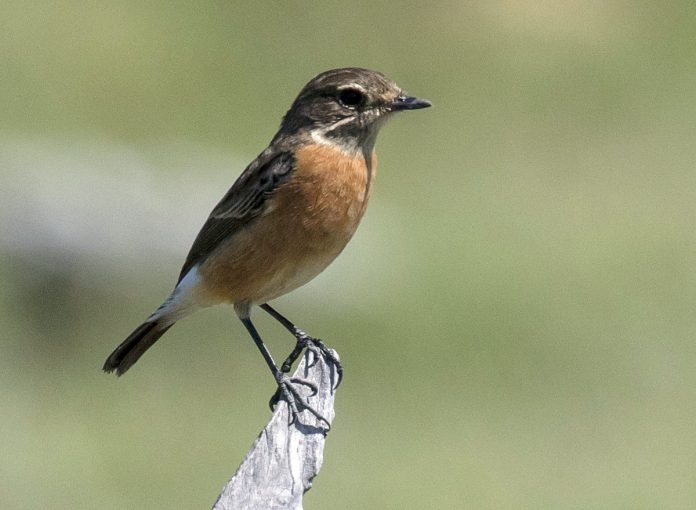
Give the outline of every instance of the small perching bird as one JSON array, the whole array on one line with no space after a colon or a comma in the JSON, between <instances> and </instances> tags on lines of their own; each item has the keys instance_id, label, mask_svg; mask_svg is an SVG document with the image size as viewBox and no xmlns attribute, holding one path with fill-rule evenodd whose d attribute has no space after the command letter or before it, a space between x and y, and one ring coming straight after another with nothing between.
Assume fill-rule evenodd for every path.
<instances>
[{"instance_id":1,"label":"small perching bird","mask_svg":"<svg viewBox=\"0 0 696 510\"><path fill-rule=\"evenodd\" d=\"M198 234L182 268L175 288L163 303L106 360L103 369L121 376L176 322L201 308L222 303L231 303L263 356L278 386L272 405L281 397L288 402L293 421L304 408L317 415L294 385L312 385L286 374L305 346L333 361L341 375L340 364L320 340L310 337L266 303L307 283L325 269L341 252L353 235L366 209L376 169L375 142L379 129L395 112L430 107L430 101L407 96L394 82L378 72L360 68L341 68L320 73L302 89L283 119L279 130L267 148L249 165L214 209ZM269 313L296 337L296 346L280 369L275 363L250 318L251 308L256 305Z\"/></svg>"}]
</instances>

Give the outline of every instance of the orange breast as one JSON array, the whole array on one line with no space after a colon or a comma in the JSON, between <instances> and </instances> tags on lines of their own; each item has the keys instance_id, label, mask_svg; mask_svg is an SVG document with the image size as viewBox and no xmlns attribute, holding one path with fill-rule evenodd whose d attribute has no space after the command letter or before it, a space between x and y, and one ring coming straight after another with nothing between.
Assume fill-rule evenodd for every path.
<instances>
[{"instance_id":1,"label":"orange breast","mask_svg":"<svg viewBox=\"0 0 696 510\"><path fill-rule=\"evenodd\" d=\"M354 233L366 209L376 168L376 158L373 153L369 167L361 153L353 156L329 146L317 144L305 147L296 152L296 167L290 180L278 188L267 204L265 211L246 228L234 235L210 256L199 269L209 299L215 301L260 303L275 298L308 282L326 268L344 248Z\"/></svg>"}]
</instances>

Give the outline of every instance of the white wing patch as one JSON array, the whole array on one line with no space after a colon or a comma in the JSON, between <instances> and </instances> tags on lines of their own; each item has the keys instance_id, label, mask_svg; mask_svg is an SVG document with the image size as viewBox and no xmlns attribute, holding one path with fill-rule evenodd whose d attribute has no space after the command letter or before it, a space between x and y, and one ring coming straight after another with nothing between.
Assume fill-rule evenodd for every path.
<instances>
[{"instance_id":1,"label":"white wing patch","mask_svg":"<svg viewBox=\"0 0 696 510\"><path fill-rule=\"evenodd\" d=\"M197 265L192 267L168 297L156 311L150 316L148 320L157 320L164 325L169 325L189 315L205 305L199 301L199 284L201 280Z\"/></svg>"}]
</instances>

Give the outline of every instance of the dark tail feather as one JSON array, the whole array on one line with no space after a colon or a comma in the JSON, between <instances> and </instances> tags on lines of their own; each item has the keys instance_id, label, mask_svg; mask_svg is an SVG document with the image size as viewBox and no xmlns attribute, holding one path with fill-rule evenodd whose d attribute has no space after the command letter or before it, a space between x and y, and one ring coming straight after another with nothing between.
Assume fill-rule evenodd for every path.
<instances>
[{"instance_id":1,"label":"dark tail feather","mask_svg":"<svg viewBox=\"0 0 696 510\"><path fill-rule=\"evenodd\" d=\"M107 359L103 367L104 371L109 373L115 371L119 377L126 372L173 324L162 327L159 326L157 320L154 321L147 321L142 324L134 331L115 349Z\"/></svg>"}]
</instances>

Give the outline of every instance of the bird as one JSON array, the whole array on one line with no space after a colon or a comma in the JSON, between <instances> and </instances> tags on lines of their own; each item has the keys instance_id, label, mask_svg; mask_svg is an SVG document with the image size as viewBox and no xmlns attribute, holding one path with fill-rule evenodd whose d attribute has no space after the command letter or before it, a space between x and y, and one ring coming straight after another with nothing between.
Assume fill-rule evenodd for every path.
<instances>
[{"instance_id":1,"label":"bird","mask_svg":"<svg viewBox=\"0 0 696 510\"><path fill-rule=\"evenodd\" d=\"M278 388L269 402L272 410L281 398L288 404L290 421L296 420L304 409L328 424L327 420L309 405L299 387L306 385L314 395L317 390L311 382L287 375L293 364L305 348L328 359L337 369L339 384L343 370L336 356L320 339L311 337L267 303L307 283L322 272L343 250L355 232L365 212L373 186L377 163L374 147L377 135L386 120L398 112L431 107L431 101L407 95L397 84L380 72L357 67L347 67L325 71L312 78L301 90L282 120L279 128L268 146L246 168L211 212L194 241L179 274L175 287L162 304L109 355L103 366L104 372L122 375L161 337L178 321L200 309L217 304L231 304L268 365ZM251 319L251 310L257 306L268 313L295 337L295 347L282 365L278 368Z\"/></svg>"}]
</instances>

